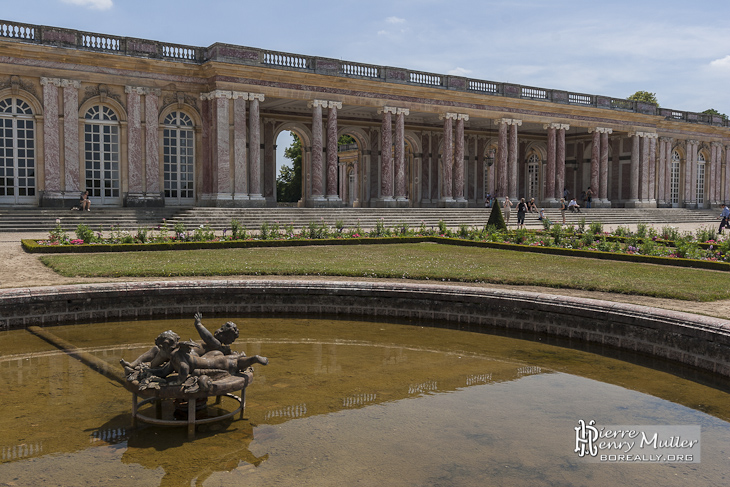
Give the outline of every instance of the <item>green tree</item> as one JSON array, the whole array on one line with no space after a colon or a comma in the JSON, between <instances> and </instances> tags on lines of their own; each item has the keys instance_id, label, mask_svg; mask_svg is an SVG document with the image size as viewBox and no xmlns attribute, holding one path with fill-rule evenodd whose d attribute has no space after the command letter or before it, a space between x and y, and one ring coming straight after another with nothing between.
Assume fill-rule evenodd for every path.
<instances>
[{"instance_id":1,"label":"green tree","mask_svg":"<svg viewBox=\"0 0 730 487\"><path fill-rule=\"evenodd\" d=\"M491 211L490 216L487 223L487 227L493 227L501 231L507 230L507 228L502 212L499 200L495 199Z\"/></svg>"},{"instance_id":2,"label":"green tree","mask_svg":"<svg viewBox=\"0 0 730 487\"><path fill-rule=\"evenodd\" d=\"M637 91L632 95L627 98L628 100L644 102L652 104L658 107L660 106L656 97L655 93L644 91Z\"/></svg>"},{"instance_id":3,"label":"green tree","mask_svg":"<svg viewBox=\"0 0 730 487\"><path fill-rule=\"evenodd\" d=\"M721 116L723 119L727 119L728 118L726 114L721 113L717 110L713 108L711 108L701 112L704 114Z\"/></svg>"},{"instance_id":4,"label":"green tree","mask_svg":"<svg viewBox=\"0 0 730 487\"><path fill-rule=\"evenodd\" d=\"M291 133L294 139L291 145L285 149L284 156L288 159L292 161L292 166L286 165L282 165L276 182L277 190L277 201L284 202L296 202L301 198L302 180L302 145L300 139L293 133Z\"/></svg>"}]
</instances>

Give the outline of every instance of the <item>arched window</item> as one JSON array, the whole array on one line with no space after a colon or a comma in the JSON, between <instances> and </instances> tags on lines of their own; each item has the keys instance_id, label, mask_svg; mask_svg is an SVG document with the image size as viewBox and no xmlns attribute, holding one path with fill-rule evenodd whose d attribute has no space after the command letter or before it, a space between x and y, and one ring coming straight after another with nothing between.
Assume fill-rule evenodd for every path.
<instances>
[{"instance_id":1,"label":"arched window","mask_svg":"<svg viewBox=\"0 0 730 487\"><path fill-rule=\"evenodd\" d=\"M539 180L540 158L537 154L533 153L528 157L527 164L527 199L534 198L537 200L539 199Z\"/></svg>"},{"instance_id":2,"label":"arched window","mask_svg":"<svg viewBox=\"0 0 730 487\"><path fill-rule=\"evenodd\" d=\"M679 204L680 171L680 155L678 151L674 150L672 154L670 172L670 203L674 206Z\"/></svg>"},{"instance_id":3,"label":"arched window","mask_svg":"<svg viewBox=\"0 0 730 487\"><path fill-rule=\"evenodd\" d=\"M193 121L188 115L182 112L172 112L164 119L163 140L163 162L164 196L167 204L175 205L190 204L194 201L194 138Z\"/></svg>"},{"instance_id":4,"label":"arched window","mask_svg":"<svg viewBox=\"0 0 730 487\"><path fill-rule=\"evenodd\" d=\"M16 203L36 203L35 152L35 127L32 109L29 104L19 98L12 97L0 100L0 202Z\"/></svg>"},{"instance_id":5,"label":"arched window","mask_svg":"<svg viewBox=\"0 0 730 487\"><path fill-rule=\"evenodd\" d=\"M116 113L109 107L102 105L97 105L90 108L85 115L84 135L85 145L85 179L86 189L92 198L99 198L101 204L118 204L121 198L120 187L119 152L119 122Z\"/></svg>"},{"instance_id":6,"label":"arched window","mask_svg":"<svg viewBox=\"0 0 730 487\"><path fill-rule=\"evenodd\" d=\"M705 170L706 164L705 158L703 153L699 153L698 156L697 167L696 196L697 206L704 205L705 195Z\"/></svg>"}]
</instances>

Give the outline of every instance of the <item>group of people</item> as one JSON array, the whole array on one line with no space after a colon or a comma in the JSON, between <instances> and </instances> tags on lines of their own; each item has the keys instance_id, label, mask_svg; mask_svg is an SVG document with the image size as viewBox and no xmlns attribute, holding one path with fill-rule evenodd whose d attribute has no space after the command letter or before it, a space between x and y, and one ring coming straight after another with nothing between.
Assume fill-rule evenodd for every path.
<instances>
[{"instance_id":1,"label":"group of people","mask_svg":"<svg viewBox=\"0 0 730 487\"><path fill-rule=\"evenodd\" d=\"M534 198L532 198L526 202L525 198L521 198L519 202L516 204L517 214L517 228L524 228L525 217L527 212L534 213L538 212ZM509 224L512 209L514 204L510 201L509 197L506 197L503 205L503 212L505 223ZM539 211L540 214L537 220L542 220L544 217L544 208Z\"/></svg>"}]
</instances>

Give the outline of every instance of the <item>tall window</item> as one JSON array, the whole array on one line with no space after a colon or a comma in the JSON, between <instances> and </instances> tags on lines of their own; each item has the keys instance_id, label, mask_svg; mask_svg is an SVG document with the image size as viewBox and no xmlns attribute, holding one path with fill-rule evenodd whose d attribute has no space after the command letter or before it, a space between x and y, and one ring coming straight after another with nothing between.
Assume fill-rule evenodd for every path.
<instances>
[{"instance_id":1,"label":"tall window","mask_svg":"<svg viewBox=\"0 0 730 487\"><path fill-rule=\"evenodd\" d=\"M527 165L527 173L528 177L527 182L527 199L534 198L539 199L539 179L540 159L537 154L533 154L528 158Z\"/></svg>"},{"instance_id":2,"label":"tall window","mask_svg":"<svg viewBox=\"0 0 730 487\"><path fill-rule=\"evenodd\" d=\"M706 167L704 155L701 152L698 156L697 169L697 175L696 198L698 206L704 204L705 188L705 167Z\"/></svg>"},{"instance_id":3,"label":"tall window","mask_svg":"<svg viewBox=\"0 0 730 487\"><path fill-rule=\"evenodd\" d=\"M671 166L670 169L670 203L673 205L679 205L679 196L680 174L680 155L676 150L672 152Z\"/></svg>"},{"instance_id":4,"label":"tall window","mask_svg":"<svg viewBox=\"0 0 730 487\"><path fill-rule=\"evenodd\" d=\"M0 100L0 201L11 203L32 203L36 202L35 157L35 129L32 109L27 103L20 99L12 97Z\"/></svg>"},{"instance_id":5,"label":"tall window","mask_svg":"<svg viewBox=\"0 0 730 487\"><path fill-rule=\"evenodd\" d=\"M111 108L101 105L90 108L85 115L84 135L85 139L85 183L91 197L100 199L101 204L114 204L120 202L119 143L119 128L118 117Z\"/></svg>"},{"instance_id":6,"label":"tall window","mask_svg":"<svg viewBox=\"0 0 730 487\"><path fill-rule=\"evenodd\" d=\"M164 119L163 145L164 196L167 204L188 204L193 202L194 198L194 141L193 120L183 112L172 112Z\"/></svg>"}]
</instances>

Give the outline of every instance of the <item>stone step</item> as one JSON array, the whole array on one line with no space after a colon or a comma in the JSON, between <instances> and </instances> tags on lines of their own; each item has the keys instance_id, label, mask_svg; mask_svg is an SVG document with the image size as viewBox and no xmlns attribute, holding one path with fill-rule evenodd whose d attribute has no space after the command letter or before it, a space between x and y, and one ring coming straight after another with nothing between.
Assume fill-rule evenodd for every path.
<instances>
[{"instance_id":1,"label":"stone step","mask_svg":"<svg viewBox=\"0 0 730 487\"><path fill-rule=\"evenodd\" d=\"M374 228L381 220L387 228L406 223L411 228L417 228L424 224L427 228L438 226L441 220L450 228L457 228L461 225L484 226L488 220L491 209L479 208L448 209L444 208L408 209L347 208L342 209L286 208L243 209L211 208L168 208L151 209L117 208L96 208L89 212L53 209L0 209L0 231L48 231L54 227L58 218L64 230L71 232L80 224L86 224L93 230L109 230L112 225L121 230L135 231L140 228L156 229L164 223L171 229L179 222L189 231L207 225L218 231L230 228L232 219L236 219L249 230L258 230L263 223L273 224L278 223L282 227L291 224L297 231L312 224L323 223L333 228L339 221L347 228L355 228L358 224L364 229ZM585 209L580 213L566 212L566 223L578 225L584 218L587 225L596 220L606 225L700 223L717 224L719 211L713 210L596 208ZM561 222L560 210L548 207L544 213L553 222ZM529 213L525 221L530 227L541 226L536 213ZM516 222L516 211L512 210L512 223Z\"/></svg>"}]
</instances>

